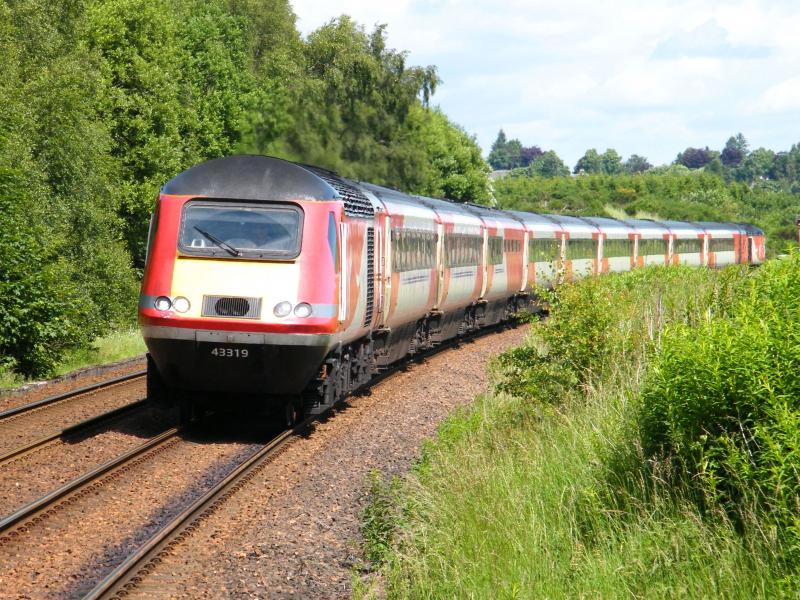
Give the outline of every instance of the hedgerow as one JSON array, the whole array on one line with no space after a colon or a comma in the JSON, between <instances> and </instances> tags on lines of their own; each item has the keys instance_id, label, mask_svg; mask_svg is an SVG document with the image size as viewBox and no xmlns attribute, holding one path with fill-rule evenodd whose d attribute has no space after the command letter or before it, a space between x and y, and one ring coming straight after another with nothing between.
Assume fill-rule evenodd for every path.
<instances>
[{"instance_id":1,"label":"hedgerow","mask_svg":"<svg viewBox=\"0 0 800 600\"><path fill-rule=\"evenodd\" d=\"M680 267L646 269L564 285L548 295L551 311L522 347L503 353L492 366L495 391L449 417L401 488L377 496L376 508L364 521L373 569L378 567L388 597L697 597L792 597L798 571L798 497L800 493L800 415L797 408L799 347L798 328L800 254L754 269L731 267L717 271Z\"/></svg>"},{"instance_id":2,"label":"hedgerow","mask_svg":"<svg viewBox=\"0 0 800 600\"><path fill-rule=\"evenodd\" d=\"M769 261L740 287L738 300L724 317L707 320L691 327L680 324L667 328L653 354L638 408L638 424L643 452L650 461L673 461L671 473L694 492L693 497L706 508L722 507L732 516L743 523L755 513L765 536L777 536L783 551L782 559L794 568L800 567L800 379L800 254L795 253L785 260Z\"/></svg>"}]
</instances>

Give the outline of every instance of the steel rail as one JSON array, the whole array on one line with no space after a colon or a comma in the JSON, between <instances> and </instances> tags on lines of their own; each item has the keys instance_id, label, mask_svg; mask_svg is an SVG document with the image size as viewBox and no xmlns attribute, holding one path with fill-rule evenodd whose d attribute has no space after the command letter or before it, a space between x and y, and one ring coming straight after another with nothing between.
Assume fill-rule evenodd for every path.
<instances>
[{"instance_id":1,"label":"steel rail","mask_svg":"<svg viewBox=\"0 0 800 600\"><path fill-rule=\"evenodd\" d=\"M71 495L75 495L88 488L106 474L125 466L146 453L168 442L177 436L179 429L172 428L119 456L104 463L92 470L38 499L20 508L0 521L0 544L8 541L31 526L36 524L60 508L66 507L70 502L69 498L63 503L57 505L58 501Z\"/></svg>"},{"instance_id":2,"label":"steel rail","mask_svg":"<svg viewBox=\"0 0 800 600\"><path fill-rule=\"evenodd\" d=\"M57 395L52 396L23 405L0 411L0 420L24 413L45 406L66 400L95 391L134 379L140 378L146 376L146 370L141 370L136 372L86 386Z\"/></svg>"},{"instance_id":3,"label":"steel rail","mask_svg":"<svg viewBox=\"0 0 800 600\"><path fill-rule=\"evenodd\" d=\"M121 598L125 596L140 583L143 577L150 573L161 560L170 552L170 548L179 544L194 531L199 523L213 514L226 501L272 460L286 445L289 441L308 429L310 425L327 412L312 416L291 429L283 432L257 451L160 530L128 557L84 596L84 600L94 600L102 598Z\"/></svg>"},{"instance_id":4,"label":"steel rail","mask_svg":"<svg viewBox=\"0 0 800 600\"><path fill-rule=\"evenodd\" d=\"M89 429L94 426L117 417L141 407L147 403L147 399L143 399L138 401L125 405L69 426L55 433L38 439L28 444L6 452L0 455L0 465L12 459L20 456L59 439L65 438L76 434L85 429Z\"/></svg>"},{"instance_id":5,"label":"steel rail","mask_svg":"<svg viewBox=\"0 0 800 600\"><path fill-rule=\"evenodd\" d=\"M112 571L84 596L84 600L105 600L125 598L139 585L174 548L188 538L201 522L215 513L218 508L275 458L286 446L288 442L307 430L313 423L328 415L344 398L321 413L309 417L299 424L279 435L253 454L217 484L156 533ZM367 384L353 391L351 395L357 395L396 374L408 365L430 357L464 342L470 342L480 336L499 331L503 327L488 327L482 330L454 340L450 340L399 362L372 378Z\"/></svg>"}]
</instances>

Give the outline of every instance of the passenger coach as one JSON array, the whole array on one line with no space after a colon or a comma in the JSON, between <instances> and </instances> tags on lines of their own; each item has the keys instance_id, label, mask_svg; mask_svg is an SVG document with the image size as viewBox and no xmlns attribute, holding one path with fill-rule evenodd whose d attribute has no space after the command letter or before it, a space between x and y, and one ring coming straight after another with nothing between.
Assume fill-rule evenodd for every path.
<instances>
[{"instance_id":1,"label":"passenger coach","mask_svg":"<svg viewBox=\"0 0 800 600\"><path fill-rule=\"evenodd\" d=\"M323 169L260 156L235 156L202 163L178 175L162 187L152 219L138 317L148 349L148 395L158 401L181 404L185 419L200 405L241 402L282 408L289 423L304 414L318 412L369 381L377 371L398 360L458 336L508 320L519 310L532 307L534 288L587 275L621 271L652 264L686 264L714 266L736 263L760 263L764 257L764 232L750 225L590 218L511 212L410 195L375 185L350 181Z\"/></svg>"}]
</instances>

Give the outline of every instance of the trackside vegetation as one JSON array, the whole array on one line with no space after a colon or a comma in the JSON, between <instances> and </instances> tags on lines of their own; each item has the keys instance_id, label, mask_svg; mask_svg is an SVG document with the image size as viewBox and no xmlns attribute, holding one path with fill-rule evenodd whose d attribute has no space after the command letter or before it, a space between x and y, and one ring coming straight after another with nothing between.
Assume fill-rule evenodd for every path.
<instances>
[{"instance_id":1,"label":"trackside vegetation","mask_svg":"<svg viewBox=\"0 0 800 600\"><path fill-rule=\"evenodd\" d=\"M798 583L800 536L800 414L797 373L800 359L800 253L753 270L738 266L715 271L677 267L646 269L564 285L548 296L552 308L548 320L534 324L527 343L498 357L492 365L493 391L447 419L408 477L387 482L376 476L371 480L372 500L363 516L367 576L356 579L357 596L398 598L725 597L737 598L794 596Z\"/></svg>"},{"instance_id":2,"label":"trackside vegetation","mask_svg":"<svg viewBox=\"0 0 800 600\"><path fill-rule=\"evenodd\" d=\"M345 15L332 20L304 39L299 35L289 0L12 0L0 3L0 375L0 379L52 375L67 352L87 351L92 341L115 330L126 331L133 322L150 215L160 186L183 170L202 161L236 153L268 154L332 168L344 175L420 193L480 202L490 198L485 164L476 141L430 103L439 81L435 66L409 66L404 52L387 47L385 26L368 31Z\"/></svg>"}]
</instances>

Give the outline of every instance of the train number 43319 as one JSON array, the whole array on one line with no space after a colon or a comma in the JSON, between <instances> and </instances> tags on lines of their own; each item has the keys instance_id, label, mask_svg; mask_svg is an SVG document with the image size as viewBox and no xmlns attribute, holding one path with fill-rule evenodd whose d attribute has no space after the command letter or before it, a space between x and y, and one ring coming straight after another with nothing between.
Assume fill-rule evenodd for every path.
<instances>
[{"instance_id":1,"label":"train number 43319","mask_svg":"<svg viewBox=\"0 0 800 600\"><path fill-rule=\"evenodd\" d=\"M247 358L249 355L249 350L245 348L243 349L238 348L214 347L210 352L210 354L217 357L226 358Z\"/></svg>"}]
</instances>

